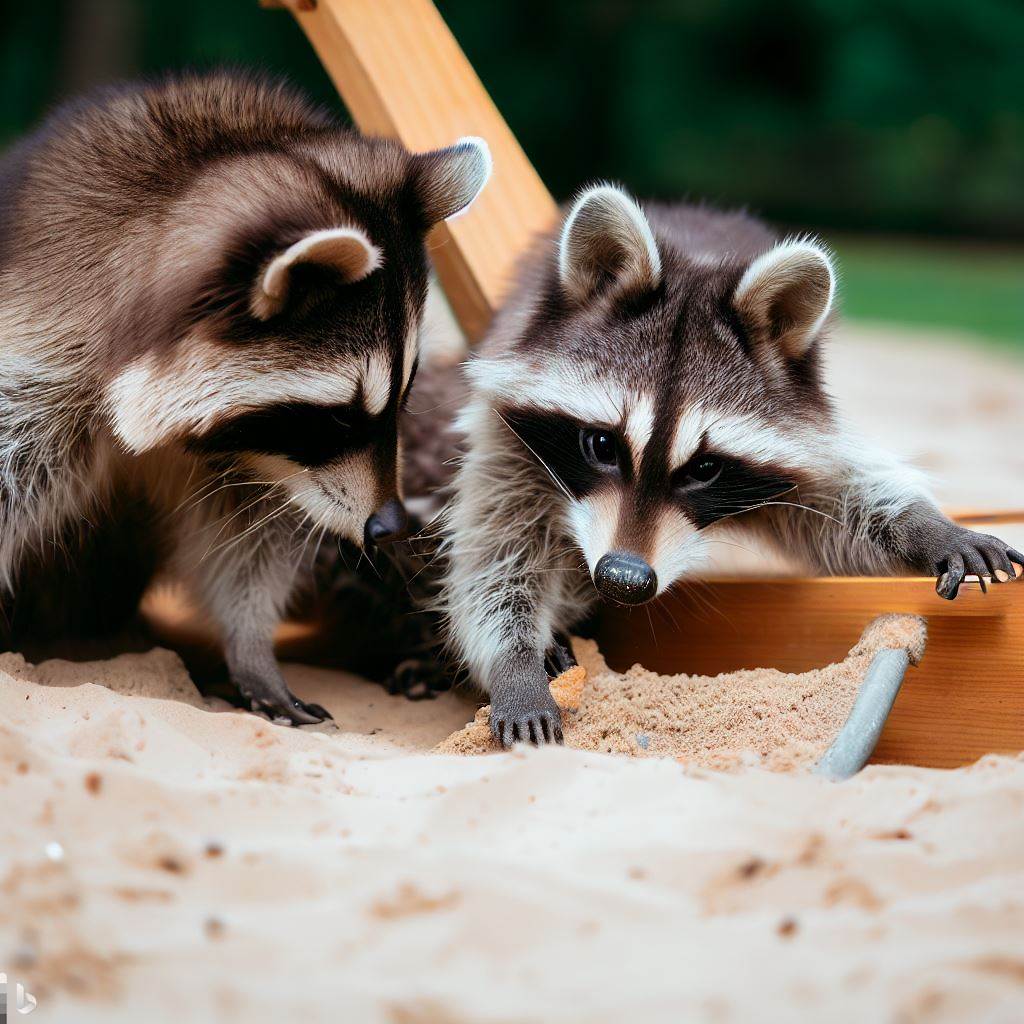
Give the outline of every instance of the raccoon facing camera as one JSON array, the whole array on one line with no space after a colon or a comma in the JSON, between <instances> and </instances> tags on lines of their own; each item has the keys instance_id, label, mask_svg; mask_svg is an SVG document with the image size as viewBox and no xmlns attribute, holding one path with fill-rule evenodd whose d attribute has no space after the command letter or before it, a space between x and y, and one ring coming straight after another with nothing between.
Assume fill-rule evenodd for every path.
<instances>
[{"instance_id":1,"label":"raccoon facing camera","mask_svg":"<svg viewBox=\"0 0 1024 1024\"><path fill-rule=\"evenodd\" d=\"M598 184L584 191L572 205L558 234L542 242L525 264L518 287L467 370L471 393L460 422L467 440L448 517L447 566L441 597L451 648L492 701L491 728L501 743L560 741L561 716L549 692L545 660L566 663L563 632L585 617L597 597L632 607L648 602L682 579L697 577L721 529L754 534L823 574L934 574L940 596L954 599L966 573L999 581L1012 578L1023 555L997 539L961 528L941 514L920 475L859 437L840 417L825 389L819 353L834 316L835 275L830 252L811 238L782 239L748 214L680 203L640 205L621 188Z\"/></svg>"},{"instance_id":2,"label":"raccoon facing camera","mask_svg":"<svg viewBox=\"0 0 1024 1024\"><path fill-rule=\"evenodd\" d=\"M415 378L427 275L425 236L432 225L467 208L490 176L490 156L482 140L465 138L437 151L413 155L394 141L361 137L283 84L247 74L215 72L110 88L63 107L0 163L0 337L0 621L5 643L19 647L55 634L46 608L63 608L63 627L113 625L136 611L141 592L162 572L183 580L221 631L230 678L254 709L304 725L330 716L289 692L273 654L272 632L311 569L322 537L340 537L366 549L396 540L407 527L398 464L400 415Z\"/></svg>"}]
</instances>

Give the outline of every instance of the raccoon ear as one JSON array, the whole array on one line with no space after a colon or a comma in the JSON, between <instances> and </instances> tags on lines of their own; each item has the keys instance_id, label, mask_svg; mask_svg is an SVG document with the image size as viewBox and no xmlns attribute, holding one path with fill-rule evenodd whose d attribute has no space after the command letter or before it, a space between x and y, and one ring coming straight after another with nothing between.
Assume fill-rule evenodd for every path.
<instances>
[{"instance_id":1,"label":"raccoon ear","mask_svg":"<svg viewBox=\"0 0 1024 1024\"><path fill-rule=\"evenodd\" d=\"M291 282L291 269L298 264L319 264L336 270L344 282L351 283L366 277L380 266L383 260L380 250L371 243L363 231L353 226L313 231L274 257L263 271L253 293L251 306L254 314L260 319L266 319L280 311L286 302Z\"/></svg>"},{"instance_id":2,"label":"raccoon ear","mask_svg":"<svg viewBox=\"0 0 1024 1024\"><path fill-rule=\"evenodd\" d=\"M755 259L741 278L733 297L734 308L753 331L778 347L787 358L796 359L804 355L814 342L831 311L835 288L835 277L830 256L821 246L808 241L791 241L782 243Z\"/></svg>"},{"instance_id":3,"label":"raccoon ear","mask_svg":"<svg viewBox=\"0 0 1024 1024\"><path fill-rule=\"evenodd\" d=\"M476 198L489 179L492 169L492 160L488 144L479 137L463 137L450 147L415 155L411 159L410 181L421 207L425 223L428 227L465 211Z\"/></svg>"},{"instance_id":4,"label":"raccoon ear","mask_svg":"<svg viewBox=\"0 0 1024 1024\"><path fill-rule=\"evenodd\" d=\"M585 300L610 282L620 291L639 292L653 290L661 281L661 259L651 228L641 208L627 192L610 185L597 185L586 190L576 200L564 223L558 248L558 272L563 289L572 299Z\"/></svg>"}]
</instances>

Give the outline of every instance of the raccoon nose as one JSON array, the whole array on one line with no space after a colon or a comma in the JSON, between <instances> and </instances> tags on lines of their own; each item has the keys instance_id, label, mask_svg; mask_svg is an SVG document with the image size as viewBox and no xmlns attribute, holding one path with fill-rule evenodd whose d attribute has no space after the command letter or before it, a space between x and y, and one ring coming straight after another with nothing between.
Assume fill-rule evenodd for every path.
<instances>
[{"instance_id":1,"label":"raccoon nose","mask_svg":"<svg viewBox=\"0 0 1024 1024\"><path fill-rule=\"evenodd\" d=\"M657 594L657 579L655 571L639 556L626 552L610 552L601 557L593 571L594 585L602 596L622 604L637 605L652 599Z\"/></svg>"},{"instance_id":2,"label":"raccoon nose","mask_svg":"<svg viewBox=\"0 0 1024 1024\"><path fill-rule=\"evenodd\" d=\"M367 548L377 545L402 539L405 535L407 523L407 513L401 501L397 499L390 499L368 518L364 527L364 541Z\"/></svg>"}]
</instances>

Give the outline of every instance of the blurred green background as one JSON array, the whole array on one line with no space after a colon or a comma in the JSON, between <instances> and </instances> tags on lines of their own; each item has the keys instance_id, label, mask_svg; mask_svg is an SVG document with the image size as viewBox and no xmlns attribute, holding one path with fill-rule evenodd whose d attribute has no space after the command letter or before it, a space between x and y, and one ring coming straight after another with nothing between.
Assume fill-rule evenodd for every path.
<instances>
[{"instance_id":1,"label":"blurred green background","mask_svg":"<svg viewBox=\"0 0 1024 1024\"><path fill-rule=\"evenodd\" d=\"M1017 0L680 0L440 0L439 8L540 172L559 199L593 177L622 181L643 196L688 196L749 208L791 229L814 229L834 245L841 261L844 310L855 318L964 329L1024 352L1024 4ZM0 146L32 126L54 102L100 81L179 67L230 61L284 72L325 103L339 107L336 95L298 27L285 12L260 10L255 0L5 0L0 27Z\"/></svg>"}]
</instances>

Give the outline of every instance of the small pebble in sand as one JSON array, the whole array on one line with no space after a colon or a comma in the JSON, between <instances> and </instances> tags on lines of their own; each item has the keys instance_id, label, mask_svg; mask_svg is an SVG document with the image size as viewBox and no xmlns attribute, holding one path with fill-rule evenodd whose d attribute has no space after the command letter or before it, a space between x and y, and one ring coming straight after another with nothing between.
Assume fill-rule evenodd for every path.
<instances>
[{"instance_id":1,"label":"small pebble in sand","mask_svg":"<svg viewBox=\"0 0 1024 1024\"><path fill-rule=\"evenodd\" d=\"M221 843L214 841L209 841L204 848L205 856L209 858L214 859L221 857L224 852L224 848Z\"/></svg>"},{"instance_id":2,"label":"small pebble in sand","mask_svg":"<svg viewBox=\"0 0 1024 1024\"><path fill-rule=\"evenodd\" d=\"M158 858L157 863L158 867L170 873L179 874L184 873L185 867L183 863L173 856L166 855Z\"/></svg>"},{"instance_id":3,"label":"small pebble in sand","mask_svg":"<svg viewBox=\"0 0 1024 1024\"><path fill-rule=\"evenodd\" d=\"M87 791L93 795L98 795L102 788L102 778L100 774L96 772L89 772L84 779L84 785Z\"/></svg>"},{"instance_id":4,"label":"small pebble in sand","mask_svg":"<svg viewBox=\"0 0 1024 1024\"><path fill-rule=\"evenodd\" d=\"M206 919L203 926L206 936L212 940L218 940L224 936L226 929L224 922L219 917L211 916Z\"/></svg>"},{"instance_id":5,"label":"small pebble in sand","mask_svg":"<svg viewBox=\"0 0 1024 1024\"><path fill-rule=\"evenodd\" d=\"M740 864L737 870L738 875L744 879L752 879L761 873L766 866L765 861L758 857L753 857Z\"/></svg>"},{"instance_id":6,"label":"small pebble in sand","mask_svg":"<svg viewBox=\"0 0 1024 1024\"><path fill-rule=\"evenodd\" d=\"M792 938L798 930L798 924L795 918L791 916L785 916L779 923L777 927L777 932L780 937L787 939Z\"/></svg>"},{"instance_id":7,"label":"small pebble in sand","mask_svg":"<svg viewBox=\"0 0 1024 1024\"><path fill-rule=\"evenodd\" d=\"M53 841L46 845L45 849L45 853L48 859L53 862L58 862L63 860L65 853L62 846L59 842Z\"/></svg>"}]
</instances>

